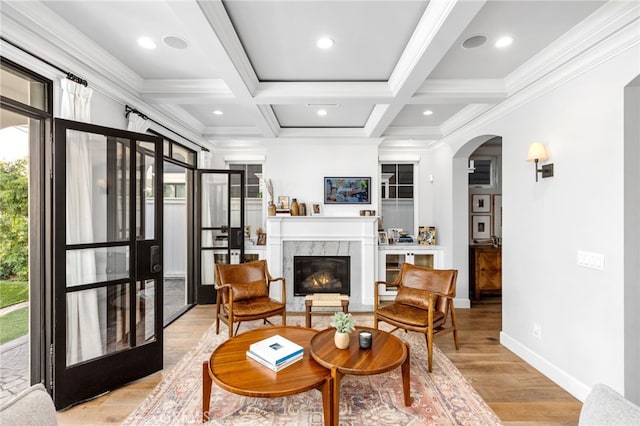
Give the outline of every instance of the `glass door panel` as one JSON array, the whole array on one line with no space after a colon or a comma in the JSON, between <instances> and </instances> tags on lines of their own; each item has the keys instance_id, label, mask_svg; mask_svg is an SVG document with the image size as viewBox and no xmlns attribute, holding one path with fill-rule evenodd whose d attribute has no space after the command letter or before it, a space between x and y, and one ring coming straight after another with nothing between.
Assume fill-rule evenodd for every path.
<instances>
[{"instance_id":1,"label":"glass door panel","mask_svg":"<svg viewBox=\"0 0 640 426\"><path fill-rule=\"evenodd\" d=\"M199 214L196 218L196 234L199 239L197 243L199 252L197 270L199 270L199 281L196 287L197 303L215 303L215 263L239 263L244 256L244 200L242 196L244 189L244 172L228 170L198 170L197 175L197 184L196 188Z\"/></svg>"},{"instance_id":2,"label":"glass door panel","mask_svg":"<svg viewBox=\"0 0 640 426\"><path fill-rule=\"evenodd\" d=\"M162 368L162 287L157 284L162 278L162 200L161 184L162 168L160 138L64 120L55 119L54 198L54 282L55 304L54 341L54 401L58 409L92 397ZM130 224L136 224L132 233Z\"/></svg>"},{"instance_id":3,"label":"glass door panel","mask_svg":"<svg viewBox=\"0 0 640 426\"><path fill-rule=\"evenodd\" d=\"M414 265L426 268L434 269L434 255L432 254L414 254L414 262L413 260Z\"/></svg>"}]
</instances>

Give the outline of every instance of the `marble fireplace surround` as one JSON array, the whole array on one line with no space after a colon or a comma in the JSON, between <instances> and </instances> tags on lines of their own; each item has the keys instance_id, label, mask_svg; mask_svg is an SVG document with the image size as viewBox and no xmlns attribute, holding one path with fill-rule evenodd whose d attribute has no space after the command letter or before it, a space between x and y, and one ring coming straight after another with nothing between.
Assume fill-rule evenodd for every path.
<instances>
[{"instance_id":1,"label":"marble fireplace surround","mask_svg":"<svg viewBox=\"0 0 640 426\"><path fill-rule=\"evenodd\" d=\"M377 218L370 216L336 217L329 216L276 216L266 218L267 247L265 255L271 275L285 277L286 283L287 312L305 312L304 296L294 296L293 287L294 278L293 271L293 259L294 255L335 256L351 256L351 269L350 273L351 289L349 310L355 312L373 310L373 287L376 275L377 233Z\"/></svg>"}]
</instances>

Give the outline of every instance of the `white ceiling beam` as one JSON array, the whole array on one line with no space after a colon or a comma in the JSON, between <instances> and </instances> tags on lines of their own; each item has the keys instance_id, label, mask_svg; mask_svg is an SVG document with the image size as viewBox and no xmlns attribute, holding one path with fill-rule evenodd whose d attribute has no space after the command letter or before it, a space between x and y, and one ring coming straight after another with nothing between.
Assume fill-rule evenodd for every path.
<instances>
[{"instance_id":1,"label":"white ceiling beam","mask_svg":"<svg viewBox=\"0 0 640 426\"><path fill-rule=\"evenodd\" d=\"M409 42L394 69L389 80L389 87L398 102L386 109L386 113L379 117L377 123L368 123L368 128L372 137L380 137L401 110L404 102L410 99L445 55L450 47L478 13L484 4L485 0L476 1L430 1Z\"/></svg>"},{"instance_id":2,"label":"white ceiling beam","mask_svg":"<svg viewBox=\"0 0 640 426\"><path fill-rule=\"evenodd\" d=\"M228 16L221 0L204 0L196 2L203 13L199 16L207 21L209 27L213 31L201 36L205 40L209 40L211 52L216 62L216 69L220 71L220 76L226 83L231 92L241 101L251 100L258 85L258 79ZM263 137L275 137L277 133L277 121L271 112L265 111L256 105L255 116L257 120L256 127L263 131ZM184 2L176 2L176 8L184 8Z\"/></svg>"},{"instance_id":3,"label":"white ceiling beam","mask_svg":"<svg viewBox=\"0 0 640 426\"><path fill-rule=\"evenodd\" d=\"M388 102L393 98L387 82L260 82L254 96L255 102L259 104L288 104L325 103L353 104L370 103L383 103Z\"/></svg>"},{"instance_id":4,"label":"white ceiling beam","mask_svg":"<svg viewBox=\"0 0 640 426\"><path fill-rule=\"evenodd\" d=\"M427 79L418 89L408 102L411 104L448 104L481 103L496 103L507 98L507 92L505 84L502 79Z\"/></svg>"},{"instance_id":5,"label":"white ceiling beam","mask_svg":"<svg viewBox=\"0 0 640 426\"><path fill-rule=\"evenodd\" d=\"M418 126L414 127L388 127L385 132L383 136L386 138L393 137L407 137L425 139L438 139L442 137L442 133L439 126Z\"/></svg>"}]
</instances>

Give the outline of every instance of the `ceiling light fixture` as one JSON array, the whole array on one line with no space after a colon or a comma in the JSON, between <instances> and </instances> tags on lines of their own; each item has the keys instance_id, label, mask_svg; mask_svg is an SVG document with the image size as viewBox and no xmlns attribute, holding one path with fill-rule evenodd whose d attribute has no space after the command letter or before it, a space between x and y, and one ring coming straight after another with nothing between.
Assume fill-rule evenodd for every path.
<instances>
[{"instance_id":1,"label":"ceiling light fixture","mask_svg":"<svg viewBox=\"0 0 640 426\"><path fill-rule=\"evenodd\" d=\"M137 39L138 45L146 49L155 49L157 46L153 39L149 37L143 36L144 37L140 37Z\"/></svg>"},{"instance_id":2,"label":"ceiling light fixture","mask_svg":"<svg viewBox=\"0 0 640 426\"><path fill-rule=\"evenodd\" d=\"M462 46L467 49L476 48L482 46L487 41L487 37L483 35L476 35L466 39L462 42Z\"/></svg>"},{"instance_id":3,"label":"ceiling light fixture","mask_svg":"<svg viewBox=\"0 0 640 426\"><path fill-rule=\"evenodd\" d=\"M215 115L221 115L224 113L220 110L214 110L213 113Z\"/></svg>"},{"instance_id":4,"label":"ceiling light fixture","mask_svg":"<svg viewBox=\"0 0 640 426\"><path fill-rule=\"evenodd\" d=\"M182 50L187 49L190 45L188 41L178 36L172 35L167 35L162 38L163 43L167 46L175 49Z\"/></svg>"},{"instance_id":5,"label":"ceiling light fixture","mask_svg":"<svg viewBox=\"0 0 640 426\"><path fill-rule=\"evenodd\" d=\"M327 111L325 109L321 109L317 111L317 114L320 116L325 116L327 115Z\"/></svg>"},{"instance_id":6,"label":"ceiling light fixture","mask_svg":"<svg viewBox=\"0 0 640 426\"><path fill-rule=\"evenodd\" d=\"M508 46L512 44L513 42L513 38L509 36L503 36L496 41L495 46L495 47L499 48L503 48Z\"/></svg>"},{"instance_id":7,"label":"ceiling light fixture","mask_svg":"<svg viewBox=\"0 0 640 426\"><path fill-rule=\"evenodd\" d=\"M433 111L431 110L425 110L423 113L423 115L428 116L432 115L433 113Z\"/></svg>"},{"instance_id":8,"label":"ceiling light fixture","mask_svg":"<svg viewBox=\"0 0 640 426\"><path fill-rule=\"evenodd\" d=\"M326 37L321 37L316 43L317 47L321 49L328 49L334 46L335 43L333 39Z\"/></svg>"}]
</instances>

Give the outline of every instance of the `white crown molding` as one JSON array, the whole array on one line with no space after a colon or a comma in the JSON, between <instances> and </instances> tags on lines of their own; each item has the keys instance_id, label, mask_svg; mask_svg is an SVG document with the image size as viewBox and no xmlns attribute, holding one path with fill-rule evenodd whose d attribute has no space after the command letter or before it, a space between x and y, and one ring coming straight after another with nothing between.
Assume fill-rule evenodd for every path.
<instances>
[{"instance_id":1,"label":"white crown molding","mask_svg":"<svg viewBox=\"0 0 640 426\"><path fill-rule=\"evenodd\" d=\"M507 98L507 92L505 84L502 79L427 79L419 88L409 101L412 104L450 104L473 103L497 103Z\"/></svg>"},{"instance_id":2,"label":"white crown molding","mask_svg":"<svg viewBox=\"0 0 640 426\"><path fill-rule=\"evenodd\" d=\"M217 137L226 136L231 138L238 137L262 137L263 133L258 129L254 127L233 127L231 126L227 127L218 126L214 127L208 127L204 128L203 133L203 138L208 139L213 137Z\"/></svg>"},{"instance_id":3,"label":"white crown molding","mask_svg":"<svg viewBox=\"0 0 640 426\"><path fill-rule=\"evenodd\" d=\"M490 104L472 104L465 107L446 121L440 125L441 135L445 136L451 133L457 129L479 118L483 114L494 106Z\"/></svg>"},{"instance_id":4,"label":"white crown molding","mask_svg":"<svg viewBox=\"0 0 640 426\"><path fill-rule=\"evenodd\" d=\"M120 87L130 93L137 93L142 83L142 78L124 65L98 45L93 42L40 2L3 2L0 12L3 16L3 36L39 56L83 78L87 79L90 83L99 78L114 82ZM12 19L26 30L21 34L11 33L9 28L4 25L6 18ZM12 37L22 35L20 40Z\"/></svg>"},{"instance_id":5,"label":"white crown molding","mask_svg":"<svg viewBox=\"0 0 640 426\"><path fill-rule=\"evenodd\" d=\"M552 72L556 72L560 67L578 57L626 26L637 20L640 13L640 3L621 1L609 1L538 54L505 78L505 83L509 93L513 94Z\"/></svg>"},{"instance_id":6,"label":"white crown molding","mask_svg":"<svg viewBox=\"0 0 640 426\"><path fill-rule=\"evenodd\" d=\"M384 161L412 161L405 156L410 153L414 153L417 151L423 151L431 149L432 146L438 142L437 140L423 139L410 139L402 138L398 139L392 138L385 138L379 146L379 158L384 159Z\"/></svg>"},{"instance_id":7,"label":"white crown molding","mask_svg":"<svg viewBox=\"0 0 640 426\"><path fill-rule=\"evenodd\" d=\"M238 75L244 83L249 93L253 94L258 86L259 81L239 39L221 0L198 0L197 2L209 23L216 36L226 52Z\"/></svg>"},{"instance_id":8,"label":"white crown molding","mask_svg":"<svg viewBox=\"0 0 640 426\"><path fill-rule=\"evenodd\" d=\"M442 133L439 126L406 126L401 127L388 127L385 131L383 135L384 138L408 137L412 138L416 137L419 138L434 139L438 139L442 137Z\"/></svg>"},{"instance_id":9,"label":"white crown molding","mask_svg":"<svg viewBox=\"0 0 640 426\"><path fill-rule=\"evenodd\" d=\"M393 97L387 82L260 82L254 94L255 103L287 104L312 103L328 103L353 104L365 102L382 103L389 102Z\"/></svg>"},{"instance_id":10,"label":"white crown molding","mask_svg":"<svg viewBox=\"0 0 640 426\"><path fill-rule=\"evenodd\" d=\"M635 4L634 9L636 14L627 25L606 37L599 43L594 44L592 48L565 64L559 69L543 77L516 93L498 105L492 106L486 106L487 110L474 119L464 124L462 119L460 127L448 122L442 127L444 136L439 145L451 143L455 140L465 140L474 136L482 127L519 108L536 98L545 94L611 58L631 48L640 46L640 4Z\"/></svg>"},{"instance_id":11,"label":"white crown molding","mask_svg":"<svg viewBox=\"0 0 640 426\"><path fill-rule=\"evenodd\" d=\"M358 128L281 128L278 137L281 138L359 138L366 138L368 137L363 128Z\"/></svg>"},{"instance_id":12,"label":"white crown molding","mask_svg":"<svg viewBox=\"0 0 640 426\"><path fill-rule=\"evenodd\" d=\"M262 131L264 137L275 137L281 131L280 125L271 106L269 105L257 105L256 108L258 113L259 119L257 123L257 127Z\"/></svg>"},{"instance_id":13,"label":"white crown molding","mask_svg":"<svg viewBox=\"0 0 640 426\"><path fill-rule=\"evenodd\" d=\"M204 92L224 94L233 93L222 79L185 79L181 80L177 79L145 79L140 88L140 93L146 94L150 93L169 94L173 93L184 94L200 93Z\"/></svg>"}]
</instances>

